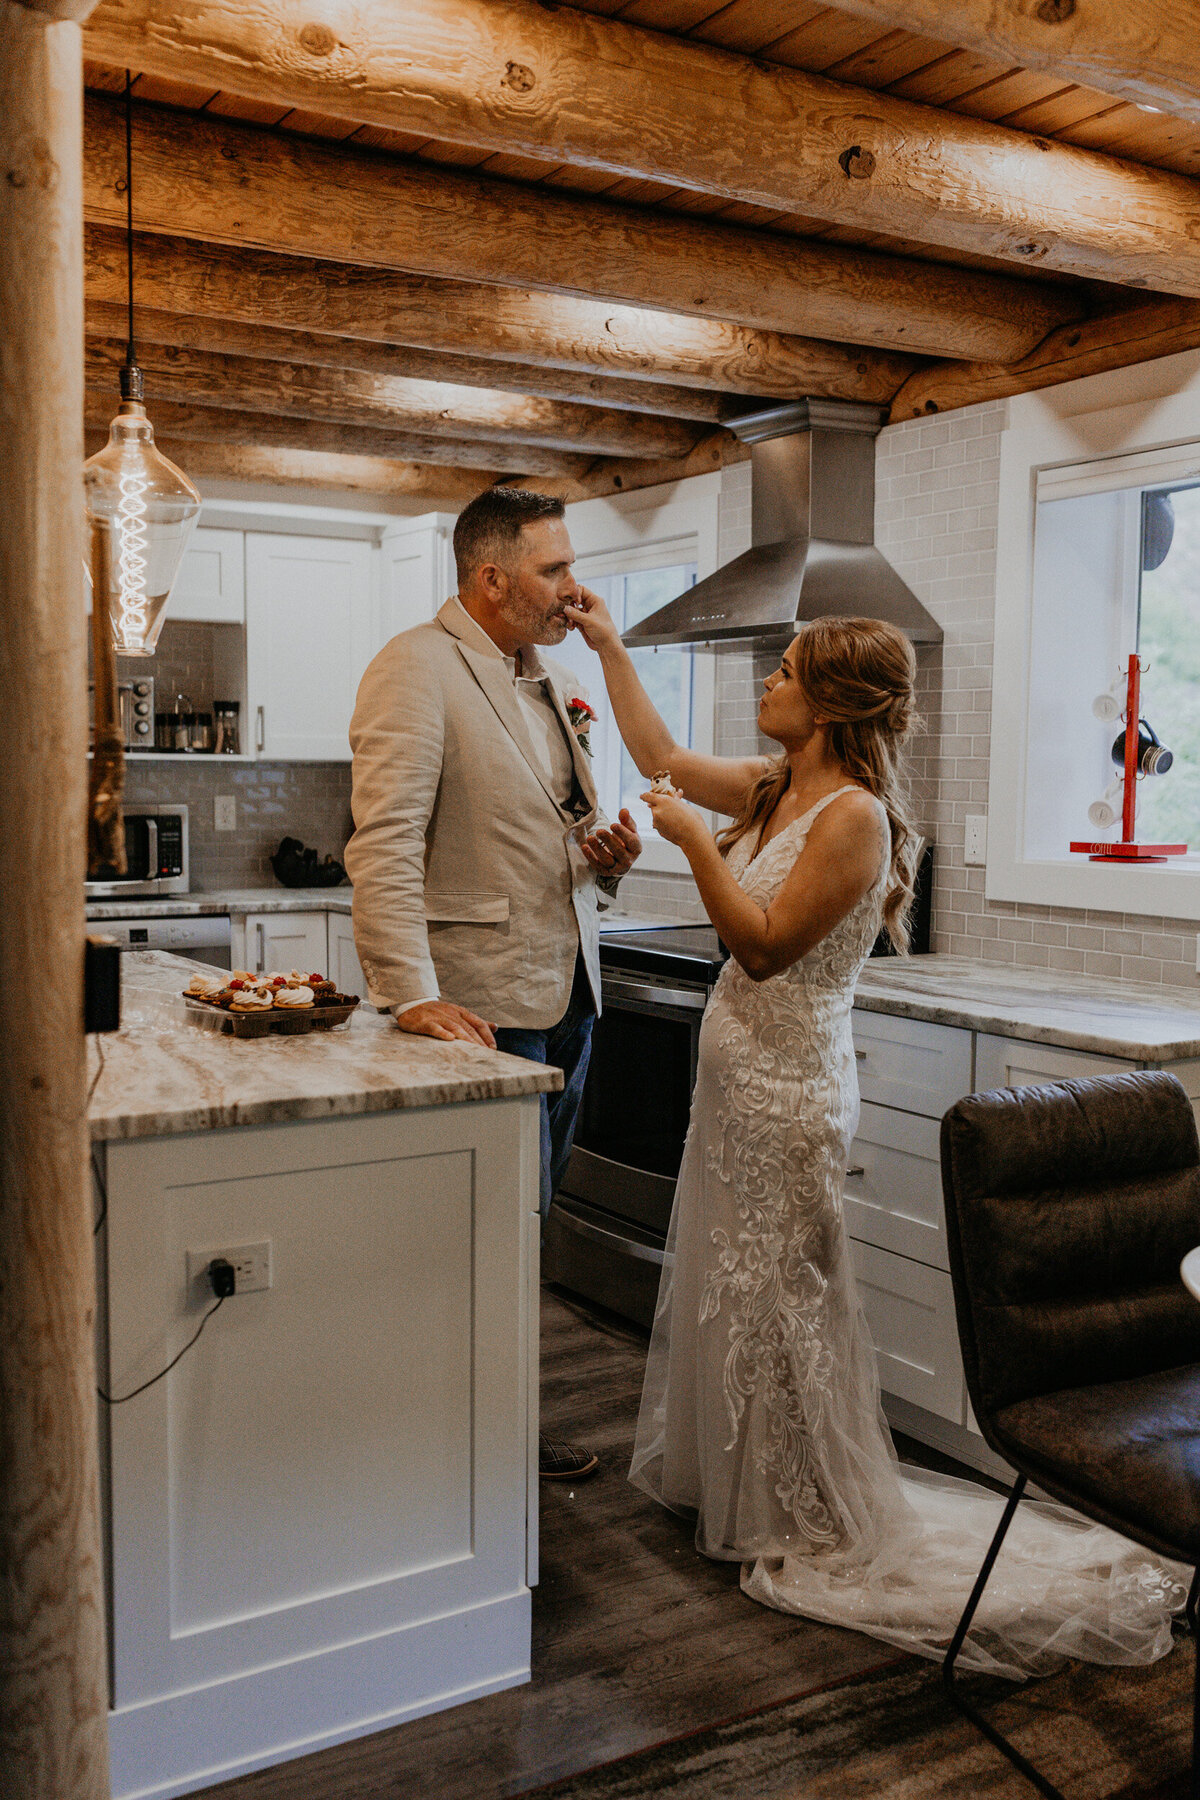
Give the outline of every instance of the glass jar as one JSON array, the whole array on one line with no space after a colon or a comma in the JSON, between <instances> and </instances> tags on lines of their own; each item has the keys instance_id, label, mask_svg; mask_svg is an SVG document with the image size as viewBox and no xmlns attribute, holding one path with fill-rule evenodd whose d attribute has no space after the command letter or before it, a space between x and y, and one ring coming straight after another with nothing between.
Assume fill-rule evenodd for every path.
<instances>
[{"instance_id":1,"label":"glass jar","mask_svg":"<svg viewBox=\"0 0 1200 1800\"><path fill-rule=\"evenodd\" d=\"M192 716L192 724L190 730L190 748L193 752L204 753L211 753L213 748L213 714L205 711L197 711Z\"/></svg>"},{"instance_id":2,"label":"glass jar","mask_svg":"<svg viewBox=\"0 0 1200 1800\"><path fill-rule=\"evenodd\" d=\"M158 751L173 752L175 748L175 715L168 711L158 711L155 715L155 747Z\"/></svg>"},{"instance_id":3,"label":"glass jar","mask_svg":"<svg viewBox=\"0 0 1200 1800\"><path fill-rule=\"evenodd\" d=\"M214 750L219 754L239 755L240 751L239 726L240 702L214 700L213 706L215 733Z\"/></svg>"}]
</instances>

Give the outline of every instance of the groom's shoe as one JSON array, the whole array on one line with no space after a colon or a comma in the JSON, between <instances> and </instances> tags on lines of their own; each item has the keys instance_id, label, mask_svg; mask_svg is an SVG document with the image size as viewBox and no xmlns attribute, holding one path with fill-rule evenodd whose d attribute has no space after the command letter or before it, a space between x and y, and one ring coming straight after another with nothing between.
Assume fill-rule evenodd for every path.
<instances>
[{"instance_id":1,"label":"groom's shoe","mask_svg":"<svg viewBox=\"0 0 1200 1800\"><path fill-rule=\"evenodd\" d=\"M599 1467L599 1458L587 1449L539 1436L539 1474L543 1479L556 1480L583 1480L595 1474Z\"/></svg>"}]
</instances>

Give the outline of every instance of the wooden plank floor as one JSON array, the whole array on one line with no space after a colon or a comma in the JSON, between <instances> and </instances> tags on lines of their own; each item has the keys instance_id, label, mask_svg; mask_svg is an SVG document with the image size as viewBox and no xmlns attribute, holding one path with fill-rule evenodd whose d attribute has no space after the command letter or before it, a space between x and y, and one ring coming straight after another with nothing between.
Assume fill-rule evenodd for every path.
<instances>
[{"instance_id":1,"label":"wooden plank floor","mask_svg":"<svg viewBox=\"0 0 1200 1800\"><path fill-rule=\"evenodd\" d=\"M542 1484L541 1584L535 1599L532 1683L205 1790L208 1800L504 1800L534 1787L895 1660L897 1653L864 1637L780 1615L749 1601L739 1591L737 1566L707 1562L695 1553L688 1526L635 1490L626 1480L645 1356L645 1340L634 1331L546 1291L542 1311L543 1427L549 1434L588 1444L602 1456L602 1473L572 1490L564 1484Z\"/></svg>"}]
</instances>

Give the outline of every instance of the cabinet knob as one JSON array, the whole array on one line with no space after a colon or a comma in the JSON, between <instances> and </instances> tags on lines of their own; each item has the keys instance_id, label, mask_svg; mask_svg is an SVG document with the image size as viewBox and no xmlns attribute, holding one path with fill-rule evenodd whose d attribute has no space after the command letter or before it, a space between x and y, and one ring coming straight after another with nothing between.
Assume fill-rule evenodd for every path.
<instances>
[{"instance_id":1,"label":"cabinet knob","mask_svg":"<svg viewBox=\"0 0 1200 1800\"><path fill-rule=\"evenodd\" d=\"M865 1168L861 1165L852 1165L847 1168L846 1173L847 1178L856 1177L863 1177L865 1174Z\"/></svg>"}]
</instances>

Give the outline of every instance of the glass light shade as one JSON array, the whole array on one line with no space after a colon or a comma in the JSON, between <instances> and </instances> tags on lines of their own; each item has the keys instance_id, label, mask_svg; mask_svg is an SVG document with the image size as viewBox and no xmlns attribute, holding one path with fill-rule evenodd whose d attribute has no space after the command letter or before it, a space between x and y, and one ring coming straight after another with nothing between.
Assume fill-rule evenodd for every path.
<instances>
[{"instance_id":1,"label":"glass light shade","mask_svg":"<svg viewBox=\"0 0 1200 1800\"><path fill-rule=\"evenodd\" d=\"M91 540L91 568L103 591L93 594L93 604L107 605L116 653L125 656L153 656L157 644L171 590L201 506L201 496L184 474L155 448L153 430L140 400L122 400L106 446L84 464L85 497Z\"/></svg>"}]
</instances>

